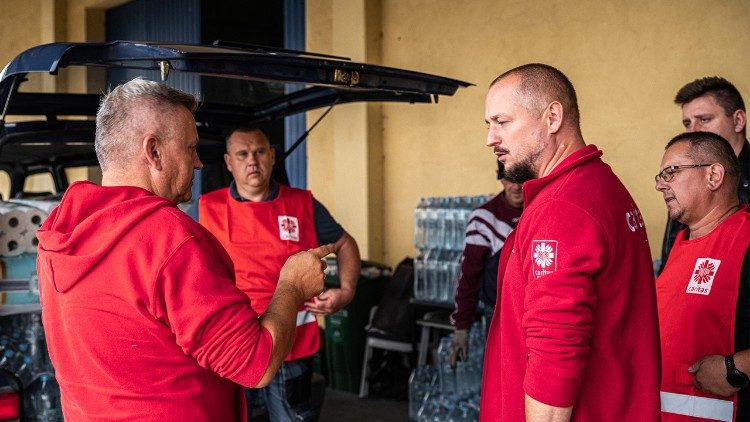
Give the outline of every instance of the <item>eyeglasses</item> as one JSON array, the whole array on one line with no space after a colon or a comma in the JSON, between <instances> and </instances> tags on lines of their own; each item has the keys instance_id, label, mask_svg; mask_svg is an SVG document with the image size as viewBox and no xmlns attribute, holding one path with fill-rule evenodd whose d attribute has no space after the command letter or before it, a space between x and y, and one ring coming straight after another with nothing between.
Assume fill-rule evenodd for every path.
<instances>
[{"instance_id":1,"label":"eyeglasses","mask_svg":"<svg viewBox=\"0 0 750 422\"><path fill-rule=\"evenodd\" d=\"M665 182L669 182L673 179L675 174L680 170L694 168L705 167L713 165L711 164L692 164L688 165L677 165L669 166L663 169L660 173L655 176L655 181L658 183L660 179Z\"/></svg>"}]
</instances>

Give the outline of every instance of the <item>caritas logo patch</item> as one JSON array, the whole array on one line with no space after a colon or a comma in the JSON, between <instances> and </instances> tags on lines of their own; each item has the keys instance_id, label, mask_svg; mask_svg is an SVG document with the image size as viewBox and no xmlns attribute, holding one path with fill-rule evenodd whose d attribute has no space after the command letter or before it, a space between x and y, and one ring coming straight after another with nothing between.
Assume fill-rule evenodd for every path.
<instances>
[{"instance_id":1,"label":"caritas logo patch","mask_svg":"<svg viewBox=\"0 0 750 422\"><path fill-rule=\"evenodd\" d=\"M297 217L291 216L279 216L278 221L280 233L280 240L289 240L297 242L299 241L299 226Z\"/></svg>"},{"instance_id":2,"label":"caritas logo patch","mask_svg":"<svg viewBox=\"0 0 750 422\"><path fill-rule=\"evenodd\" d=\"M532 240L532 252L533 272L536 279L552 273L556 271L556 267L558 255L558 242L555 240Z\"/></svg>"},{"instance_id":3,"label":"caritas logo patch","mask_svg":"<svg viewBox=\"0 0 750 422\"><path fill-rule=\"evenodd\" d=\"M713 282L721 261L719 260L708 258L698 258L696 261L695 267L691 275L689 283L685 293L707 295L710 293Z\"/></svg>"}]
</instances>

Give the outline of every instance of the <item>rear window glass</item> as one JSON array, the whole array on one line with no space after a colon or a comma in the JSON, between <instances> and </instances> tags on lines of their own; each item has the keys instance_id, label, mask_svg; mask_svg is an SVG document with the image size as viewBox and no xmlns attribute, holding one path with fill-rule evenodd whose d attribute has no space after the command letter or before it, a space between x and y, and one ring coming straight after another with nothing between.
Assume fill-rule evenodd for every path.
<instances>
[{"instance_id":1,"label":"rear window glass","mask_svg":"<svg viewBox=\"0 0 750 422\"><path fill-rule=\"evenodd\" d=\"M47 172L35 174L25 178L23 192L38 193L49 193L53 194L56 193L54 185L54 180L51 173Z\"/></svg>"},{"instance_id":2,"label":"rear window glass","mask_svg":"<svg viewBox=\"0 0 750 422\"><path fill-rule=\"evenodd\" d=\"M79 167L71 167L65 168L65 172L67 179L70 184L77 181L85 181L87 180L99 184L101 183L101 169L97 166L81 166Z\"/></svg>"},{"instance_id":3,"label":"rear window glass","mask_svg":"<svg viewBox=\"0 0 750 422\"><path fill-rule=\"evenodd\" d=\"M2 195L2 200L8 200L10 196L10 178L8 173L4 170L0 170L0 195Z\"/></svg>"}]
</instances>

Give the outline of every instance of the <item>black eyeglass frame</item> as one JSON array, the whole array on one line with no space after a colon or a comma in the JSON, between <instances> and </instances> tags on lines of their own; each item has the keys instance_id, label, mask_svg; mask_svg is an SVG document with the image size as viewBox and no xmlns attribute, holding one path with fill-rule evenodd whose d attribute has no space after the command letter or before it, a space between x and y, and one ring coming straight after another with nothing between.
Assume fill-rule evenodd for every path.
<instances>
[{"instance_id":1,"label":"black eyeglass frame","mask_svg":"<svg viewBox=\"0 0 750 422\"><path fill-rule=\"evenodd\" d=\"M660 179L667 183L672 181L677 171L685 169L705 167L713 165L713 163L708 164L700 164L678 165L674 165L666 167L660 172L655 176L655 181L658 183Z\"/></svg>"}]
</instances>

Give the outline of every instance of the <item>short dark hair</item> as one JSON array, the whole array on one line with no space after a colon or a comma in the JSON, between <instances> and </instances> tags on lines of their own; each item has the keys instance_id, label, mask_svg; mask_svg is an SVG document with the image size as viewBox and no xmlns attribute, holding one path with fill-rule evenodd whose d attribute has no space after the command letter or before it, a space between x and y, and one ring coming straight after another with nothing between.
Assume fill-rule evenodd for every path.
<instances>
[{"instance_id":1,"label":"short dark hair","mask_svg":"<svg viewBox=\"0 0 750 422\"><path fill-rule=\"evenodd\" d=\"M728 141L721 136L710 132L686 132L678 135L671 139L666 145L665 150L678 143L687 143L691 146L689 154L694 160L720 164L724 167L727 181L731 186L736 187L739 181L740 167L739 161Z\"/></svg>"},{"instance_id":2,"label":"short dark hair","mask_svg":"<svg viewBox=\"0 0 750 422\"><path fill-rule=\"evenodd\" d=\"M238 132L243 133L248 133L256 131L260 132L268 139L266 132L258 125L238 125L229 129L225 137L225 148L228 152L229 140L233 134Z\"/></svg>"},{"instance_id":3,"label":"short dark hair","mask_svg":"<svg viewBox=\"0 0 750 422\"><path fill-rule=\"evenodd\" d=\"M532 63L516 67L505 72L492 81L490 88L507 77L516 75L520 77L519 92L527 103L523 107L538 113L551 101L558 101L562 104L565 111L566 119L577 127L580 127L580 114L575 90L569 79L559 70L549 65L538 63Z\"/></svg>"},{"instance_id":4,"label":"short dark hair","mask_svg":"<svg viewBox=\"0 0 750 422\"><path fill-rule=\"evenodd\" d=\"M716 76L699 78L683 86L677 93L674 101L681 106L699 97L706 95L711 95L724 110L727 116L732 116L736 110L741 110L745 111L745 105L742 96L734 85L726 79Z\"/></svg>"}]
</instances>

